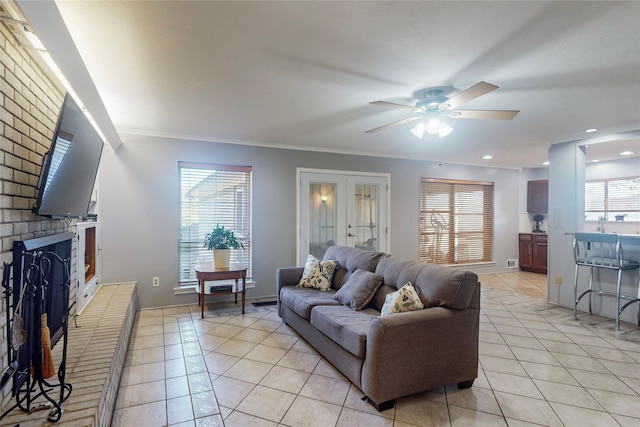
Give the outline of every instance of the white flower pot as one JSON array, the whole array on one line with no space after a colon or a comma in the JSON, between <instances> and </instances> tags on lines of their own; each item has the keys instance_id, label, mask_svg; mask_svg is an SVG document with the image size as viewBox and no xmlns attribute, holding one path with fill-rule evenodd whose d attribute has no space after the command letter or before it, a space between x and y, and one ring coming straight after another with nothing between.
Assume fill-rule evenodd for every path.
<instances>
[{"instance_id":1,"label":"white flower pot","mask_svg":"<svg viewBox=\"0 0 640 427\"><path fill-rule=\"evenodd\" d=\"M214 264L216 269L222 269L229 268L230 253L230 249L213 249Z\"/></svg>"}]
</instances>

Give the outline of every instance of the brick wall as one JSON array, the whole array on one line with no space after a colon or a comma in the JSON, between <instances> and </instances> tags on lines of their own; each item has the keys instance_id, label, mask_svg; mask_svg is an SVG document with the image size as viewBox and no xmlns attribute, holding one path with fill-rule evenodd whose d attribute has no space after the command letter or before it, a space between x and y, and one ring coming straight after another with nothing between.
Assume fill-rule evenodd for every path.
<instances>
[{"instance_id":1,"label":"brick wall","mask_svg":"<svg viewBox=\"0 0 640 427\"><path fill-rule=\"evenodd\" d=\"M47 77L30 55L29 51L20 46L4 23L0 22L0 209L1 216L0 231L0 261L4 270L4 264L12 261L11 249L14 241L46 236L66 231L75 231L75 224L40 217L31 212L37 193L36 186L44 153L48 151L59 111L64 95ZM0 306L0 374L8 365L8 354L6 338L6 317L5 299L3 294ZM72 264L71 303L75 300L75 265ZM8 384L0 395L6 399L10 388ZM74 254L77 243L74 238Z\"/></svg>"}]
</instances>

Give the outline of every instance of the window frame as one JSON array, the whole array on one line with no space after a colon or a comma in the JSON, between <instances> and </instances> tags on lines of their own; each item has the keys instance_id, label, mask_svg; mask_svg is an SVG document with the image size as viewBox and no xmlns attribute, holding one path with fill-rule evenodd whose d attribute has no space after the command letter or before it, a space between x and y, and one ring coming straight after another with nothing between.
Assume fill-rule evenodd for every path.
<instances>
[{"instance_id":1,"label":"window frame","mask_svg":"<svg viewBox=\"0 0 640 427\"><path fill-rule=\"evenodd\" d=\"M598 214L602 212L602 216L608 221L612 220L611 215L615 216L616 213L623 214L627 214L632 213L637 214L635 220L633 216L629 219L625 219L625 222L640 222L640 189L638 195L638 205L637 209L626 209L624 213L619 209L611 208L612 202L610 197L609 184L615 181L632 181L636 180L640 182L640 175L637 176L633 176L599 179L591 179L585 181L585 200L584 205L585 221L590 222L596 222L598 219L587 219L587 214L592 213ZM587 204L591 202L587 197L589 193L586 187L590 184L594 184L597 183L601 183L604 185L603 192L603 201L602 210L594 209L587 209ZM634 195L632 192L630 196Z\"/></svg>"},{"instance_id":2,"label":"window frame","mask_svg":"<svg viewBox=\"0 0 640 427\"><path fill-rule=\"evenodd\" d=\"M486 263L493 262L494 199L495 186L493 182L485 181L455 180L421 177L419 195L419 259L424 262L447 265L457 265ZM471 226L476 222L478 214L473 212L458 212L463 199L468 199L464 204L471 204L477 208L477 201L473 201L473 194L482 191L481 214L481 228L462 230ZM478 240L480 234L480 250L477 246L463 256L463 250L460 246L464 246L465 240L467 244ZM442 200L431 205L427 205L428 196L437 197L438 194ZM446 245L441 242L430 240L439 238L439 232L441 238L446 238ZM440 259L440 252L444 245L448 252ZM428 251L431 244L431 255ZM444 227L439 224L445 223ZM478 256L469 257L474 254Z\"/></svg>"},{"instance_id":3,"label":"window frame","mask_svg":"<svg viewBox=\"0 0 640 427\"><path fill-rule=\"evenodd\" d=\"M234 231L245 249L231 250L231 262L239 262L247 265L247 281L251 281L253 264L252 243L253 211L252 213L253 168L249 166L188 162L178 161L178 168L178 271L178 286L191 286L197 283L195 272L195 265L213 261L212 251L205 249L203 245L204 236L219 224ZM214 201L203 202L199 201L190 202L182 195L187 189L183 185L190 185L188 192L203 184L207 195L215 193L221 195L227 199L221 203ZM195 216L198 222L184 221L185 208L192 211L186 214L190 217ZM211 174L196 183L198 173L205 174L210 170ZM206 219L200 218L200 209L208 207ZM228 174L228 176L215 177L213 173ZM236 199L241 192L247 194L240 200ZM199 223L205 224L200 231L200 226L190 228ZM194 181L190 183L184 183L185 178ZM212 214L214 205L216 213ZM191 206L184 205L191 202ZM205 183L208 178L211 182Z\"/></svg>"}]
</instances>

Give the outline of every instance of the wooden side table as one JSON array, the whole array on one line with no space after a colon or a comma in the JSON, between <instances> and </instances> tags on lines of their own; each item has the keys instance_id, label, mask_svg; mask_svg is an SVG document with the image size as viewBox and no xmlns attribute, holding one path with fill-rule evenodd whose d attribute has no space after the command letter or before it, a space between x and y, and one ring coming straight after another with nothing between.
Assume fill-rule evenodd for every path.
<instances>
[{"instance_id":1,"label":"wooden side table","mask_svg":"<svg viewBox=\"0 0 640 427\"><path fill-rule=\"evenodd\" d=\"M204 318L205 295L214 295L235 294L235 300L237 304L237 294L241 292L241 299L242 315L245 311L246 277L247 267L242 264L236 263L231 263L227 269L217 269L212 261L208 263L195 265L196 277L199 283L199 301L201 308L201 317ZM235 278L235 286L230 290L223 290L210 292L206 292L205 287L205 281L227 280ZM241 287L238 286L240 278L241 280Z\"/></svg>"}]
</instances>

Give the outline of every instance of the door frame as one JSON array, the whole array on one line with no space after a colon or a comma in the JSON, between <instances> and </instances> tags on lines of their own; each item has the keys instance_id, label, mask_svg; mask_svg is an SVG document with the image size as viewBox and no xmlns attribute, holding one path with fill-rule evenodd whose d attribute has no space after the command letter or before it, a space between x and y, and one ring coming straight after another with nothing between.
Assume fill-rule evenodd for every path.
<instances>
[{"instance_id":1,"label":"door frame","mask_svg":"<svg viewBox=\"0 0 640 427\"><path fill-rule=\"evenodd\" d=\"M296 264L300 253L302 227L301 220L301 211L300 207L301 191L301 174L305 173L309 173L331 175L361 176L366 177L384 178L387 184L386 195L386 243L384 248L379 248L380 251L388 253L389 252L391 232L390 220L391 182L391 173L383 173L356 171L351 171L311 168L296 167L296 251L295 255L296 259Z\"/></svg>"}]
</instances>

